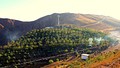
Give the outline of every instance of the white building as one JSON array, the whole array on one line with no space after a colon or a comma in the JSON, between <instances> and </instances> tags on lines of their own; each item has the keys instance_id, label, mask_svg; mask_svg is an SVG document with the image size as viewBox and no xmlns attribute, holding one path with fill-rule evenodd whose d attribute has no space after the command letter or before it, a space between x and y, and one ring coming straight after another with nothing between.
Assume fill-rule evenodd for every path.
<instances>
[{"instance_id":1,"label":"white building","mask_svg":"<svg viewBox=\"0 0 120 68\"><path fill-rule=\"evenodd\" d=\"M89 54L81 54L81 59L85 60L89 58Z\"/></svg>"}]
</instances>

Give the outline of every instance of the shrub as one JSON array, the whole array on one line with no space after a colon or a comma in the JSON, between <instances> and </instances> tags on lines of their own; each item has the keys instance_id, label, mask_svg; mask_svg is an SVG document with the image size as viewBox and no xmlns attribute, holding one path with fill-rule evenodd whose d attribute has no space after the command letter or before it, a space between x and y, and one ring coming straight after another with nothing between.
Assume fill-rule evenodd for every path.
<instances>
[{"instance_id":1,"label":"shrub","mask_svg":"<svg viewBox=\"0 0 120 68\"><path fill-rule=\"evenodd\" d=\"M51 58L49 61L49 63L53 63L54 62Z\"/></svg>"},{"instance_id":2,"label":"shrub","mask_svg":"<svg viewBox=\"0 0 120 68\"><path fill-rule=\"evenodd\" d=\"M58 57L56 60L57 61L59 61Z\"/></svg>"}]
</instances>

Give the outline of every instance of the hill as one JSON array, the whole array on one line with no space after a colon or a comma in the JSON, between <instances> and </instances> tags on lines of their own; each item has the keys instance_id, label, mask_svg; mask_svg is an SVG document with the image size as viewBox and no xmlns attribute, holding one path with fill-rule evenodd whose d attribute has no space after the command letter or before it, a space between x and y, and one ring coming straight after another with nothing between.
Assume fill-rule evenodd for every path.
<instances>
[{"instance_id":1,"label":"hill","mask_svg":"<svg viewBox=\"0 0 120 68\"><path fill-rule=\"evenodd\" d=\"M35 67L39 66L41 67L43 65L48 64L48 62L58 61L67 58L67 56L77 54L76 49L80 53L84 52L85 53L92 53L96 51L100 52L108 47L110 43L109 42L111 41L101 41L100 44L97 44L97 43L94 39L92 47L91 45L90 47L89 44L88 40L91 36L92 38L97 37L103 37L107 34L101 33L101 32L88 29L83 28L85 29L72 28L68 27L57 26L53 28L48 28L37 30L33 30L30 32L29 32L24 36L23 36L17 40L11 42L7 44L9 45L4 46L4 47L0 52L0 67L5 67L3 66L12 67L16 67L14 66L23 67L21 66L25 67L30 65Z\"/></svg>"},{"instance_id":2,"label":"hill","mask_svg":"<svg viewBox=\"0 0 120 68\"><path fill-rule=\"evenodd\" d=\"M4 19L0 18L0 45L4 45L8 43L10 41L15 40L19 38L23 35L24 35L28 32L34 29L39 29L47 27L56 26L57 24L58 19L57 16L60 15L60 25L67 24L71 24L75 25L79 27L85 27L99 30L112 29L120 26L120 21L110 17L106 16L98 15L86 14L82 14L66 13L59 14L57 13L53 13L55 14L48 15L44 17L38 19L34 21L26 22L21 21L17 20L9 19Z\"/></svg>"}]
</instances>

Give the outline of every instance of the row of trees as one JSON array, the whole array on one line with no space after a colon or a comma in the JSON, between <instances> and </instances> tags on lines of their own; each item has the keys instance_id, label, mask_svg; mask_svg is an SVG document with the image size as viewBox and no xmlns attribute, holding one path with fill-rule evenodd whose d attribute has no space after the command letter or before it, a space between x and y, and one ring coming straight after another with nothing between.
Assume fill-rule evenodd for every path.
<instances>
[{"instance_id":1,"label":"row of trees","mask_svg":"<svg viewBox=\"0 0 120 68\"><path fill-rule=\"evenodd\" d=\"M32 31L27 33L26 35L15 41L13 41L9 43L8 44L0 53L0 66L5 66L13 64L16 64L28 61L33 60L36 58L40 58L45 57L52 56L65 53L73 51L75 51L76 47L80 47L80 49L85 48L87 48L89 43L88 40L90 37L101 36L101 37L105 36L105 34L100 32L95 31L88 29L65 28L61 27L63 28L51 28L49 29L47 28L39 30L32 30ZM101 44L105 46L108 45L109 41L104 41L100 44L101 46ZM94 40L93 44L94 42L93 46L96 46L96 42Z\"/></svg>"}]
</instances>

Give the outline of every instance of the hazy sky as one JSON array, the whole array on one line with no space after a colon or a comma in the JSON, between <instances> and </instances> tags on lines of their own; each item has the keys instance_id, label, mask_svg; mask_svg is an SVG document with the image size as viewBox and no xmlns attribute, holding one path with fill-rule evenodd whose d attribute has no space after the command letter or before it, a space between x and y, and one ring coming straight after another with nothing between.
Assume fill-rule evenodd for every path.
<instances>
[{"instance_id":1,"label":"hazy sky","mask_svg":"<svg viewBox=\"0 0 120 68\"><path fill-rule=\"evenodd\" d=\"M0 17L3 18L8 18L20 20L26 21L30 21L40 18L40 17L54 13L62 13L66 12L77 13L92 14L105 15L110 16L116 18L120 20L120 0L0 0Z\"/></svg>"}]
</instances>

